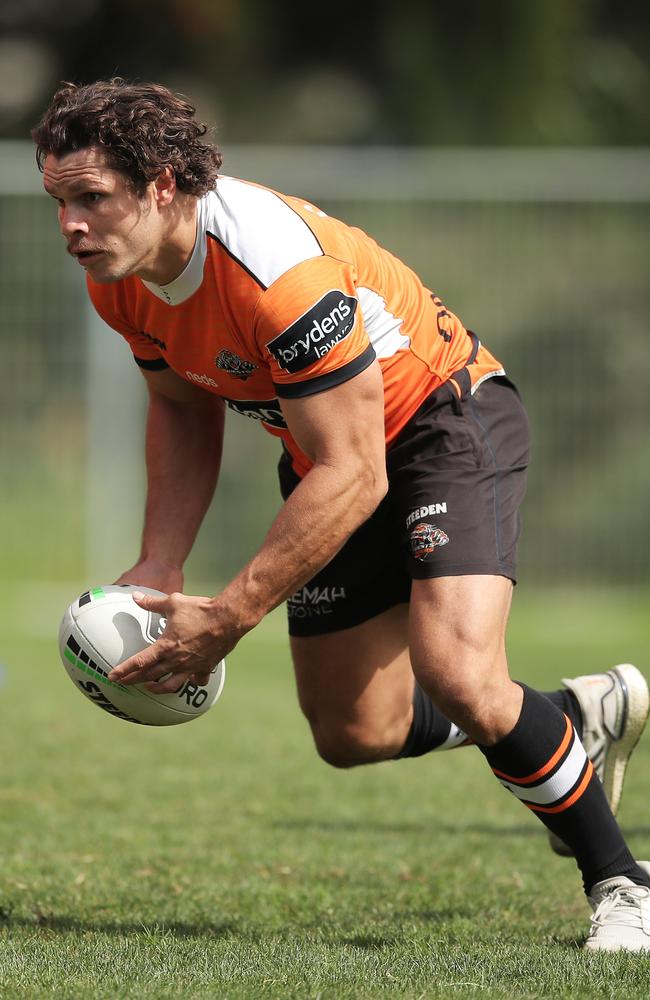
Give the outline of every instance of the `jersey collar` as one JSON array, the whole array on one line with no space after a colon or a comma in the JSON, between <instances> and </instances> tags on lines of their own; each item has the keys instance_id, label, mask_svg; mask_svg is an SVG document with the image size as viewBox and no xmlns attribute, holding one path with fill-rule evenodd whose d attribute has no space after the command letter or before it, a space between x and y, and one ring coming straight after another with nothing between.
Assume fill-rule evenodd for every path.
<instances>
[{"instance_id":1,"label":"jersey collar","mask_svg":"<svg viewBox=\"0 0 650 1000\"><path fill-rule=\"evenodd\" d=\"M147 290L167 304L172 306L176 306L190 298L198 289L202 283L207 244L206 231L206 196L197 201L197 234L193 251L189 261L180 275L171 282L165 285L160 285L141 279Z\"/></svg>"}]
</instances>

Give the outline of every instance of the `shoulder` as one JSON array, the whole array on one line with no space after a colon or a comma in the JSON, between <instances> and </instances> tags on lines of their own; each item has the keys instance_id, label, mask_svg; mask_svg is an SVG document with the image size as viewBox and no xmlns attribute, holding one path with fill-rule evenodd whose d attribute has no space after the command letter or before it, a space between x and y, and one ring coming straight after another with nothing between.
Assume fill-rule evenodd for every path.
<instances>
[{"instance_id":1,"label":"shoulder","mask_svg":"<svg viewBox=\"0 0 650 1000\"><path fill-rule=\"evenodd\" d=\"M238 262L263 288L267 288L288 271L302 262L324 256L324 251L314 228L299 210L300 202L263 186L224 176L219 178L215 190L207 196L205 228L208 239L216 242L227 254Z\"/></svg>"}]
</instances>

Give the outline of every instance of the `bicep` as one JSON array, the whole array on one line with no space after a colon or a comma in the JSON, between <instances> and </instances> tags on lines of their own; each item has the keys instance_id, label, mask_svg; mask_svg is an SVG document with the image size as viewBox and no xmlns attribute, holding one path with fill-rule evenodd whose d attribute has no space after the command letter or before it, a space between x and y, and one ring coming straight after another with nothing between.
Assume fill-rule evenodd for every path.
<instances>
[{"instance_id":1,"label":"bicep","mask_svg":"<svg viewBox=\"0 0 650 1000\"><path fill-rule=\"evenodd\" d=\"M362 372L338 386L316 394L294 399L281 399L281 405L288 427L301 450L315 463L325 463L362 460L383 466L385 461L384 398L383 380L379 363L375 362Z\"/></svg>"}]
</instances>

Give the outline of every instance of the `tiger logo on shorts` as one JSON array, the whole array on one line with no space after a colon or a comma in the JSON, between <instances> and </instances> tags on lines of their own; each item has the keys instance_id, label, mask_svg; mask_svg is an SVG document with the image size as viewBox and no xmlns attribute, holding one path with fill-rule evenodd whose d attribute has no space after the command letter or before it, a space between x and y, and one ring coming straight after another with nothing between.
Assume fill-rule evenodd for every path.
<instances>
[{"instance_id":1,"label":"tiger logo on shorts","mask_svg":"<svg viewBox=\"0 0 650 1000\"><path fill-rule=\"evenodd\" d=\"M413 557L420 561L426 560L434 551L436 547L446 545L449 541L448 535L441 529L426 522L420 522L412 531L410 535L411 549Z\"/></svg>"}]
</instances>

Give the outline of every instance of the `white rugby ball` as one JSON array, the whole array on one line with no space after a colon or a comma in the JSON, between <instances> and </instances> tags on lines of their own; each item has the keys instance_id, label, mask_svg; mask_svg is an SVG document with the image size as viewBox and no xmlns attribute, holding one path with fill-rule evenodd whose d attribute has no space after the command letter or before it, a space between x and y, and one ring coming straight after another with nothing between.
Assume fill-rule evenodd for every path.
<instances>
[{"instance_id":1,"label":"white rugby ball","mask_svg":"<svg viewBox=\"0 0 650 1000\"><path fill-rule=\"evenodd\" d=\"M225 660L220 661L213 670L207 685L203 686L188 680L174 693L158 694L148 691L144 685L124 685L110 681L107 676L112 668L152 643L162 635L167 622L161 615L141 609L130 596L136 591L157 596L166 596L159 591L131 585L105 585L87 591L69 606L63 617L59 631L59 650L64 667L76 687L94 704L115 717L134 723L153 726L167 726L186 722L205 714L215 703L221 694L225 678Z\"/></svg>"}]
</instances>

